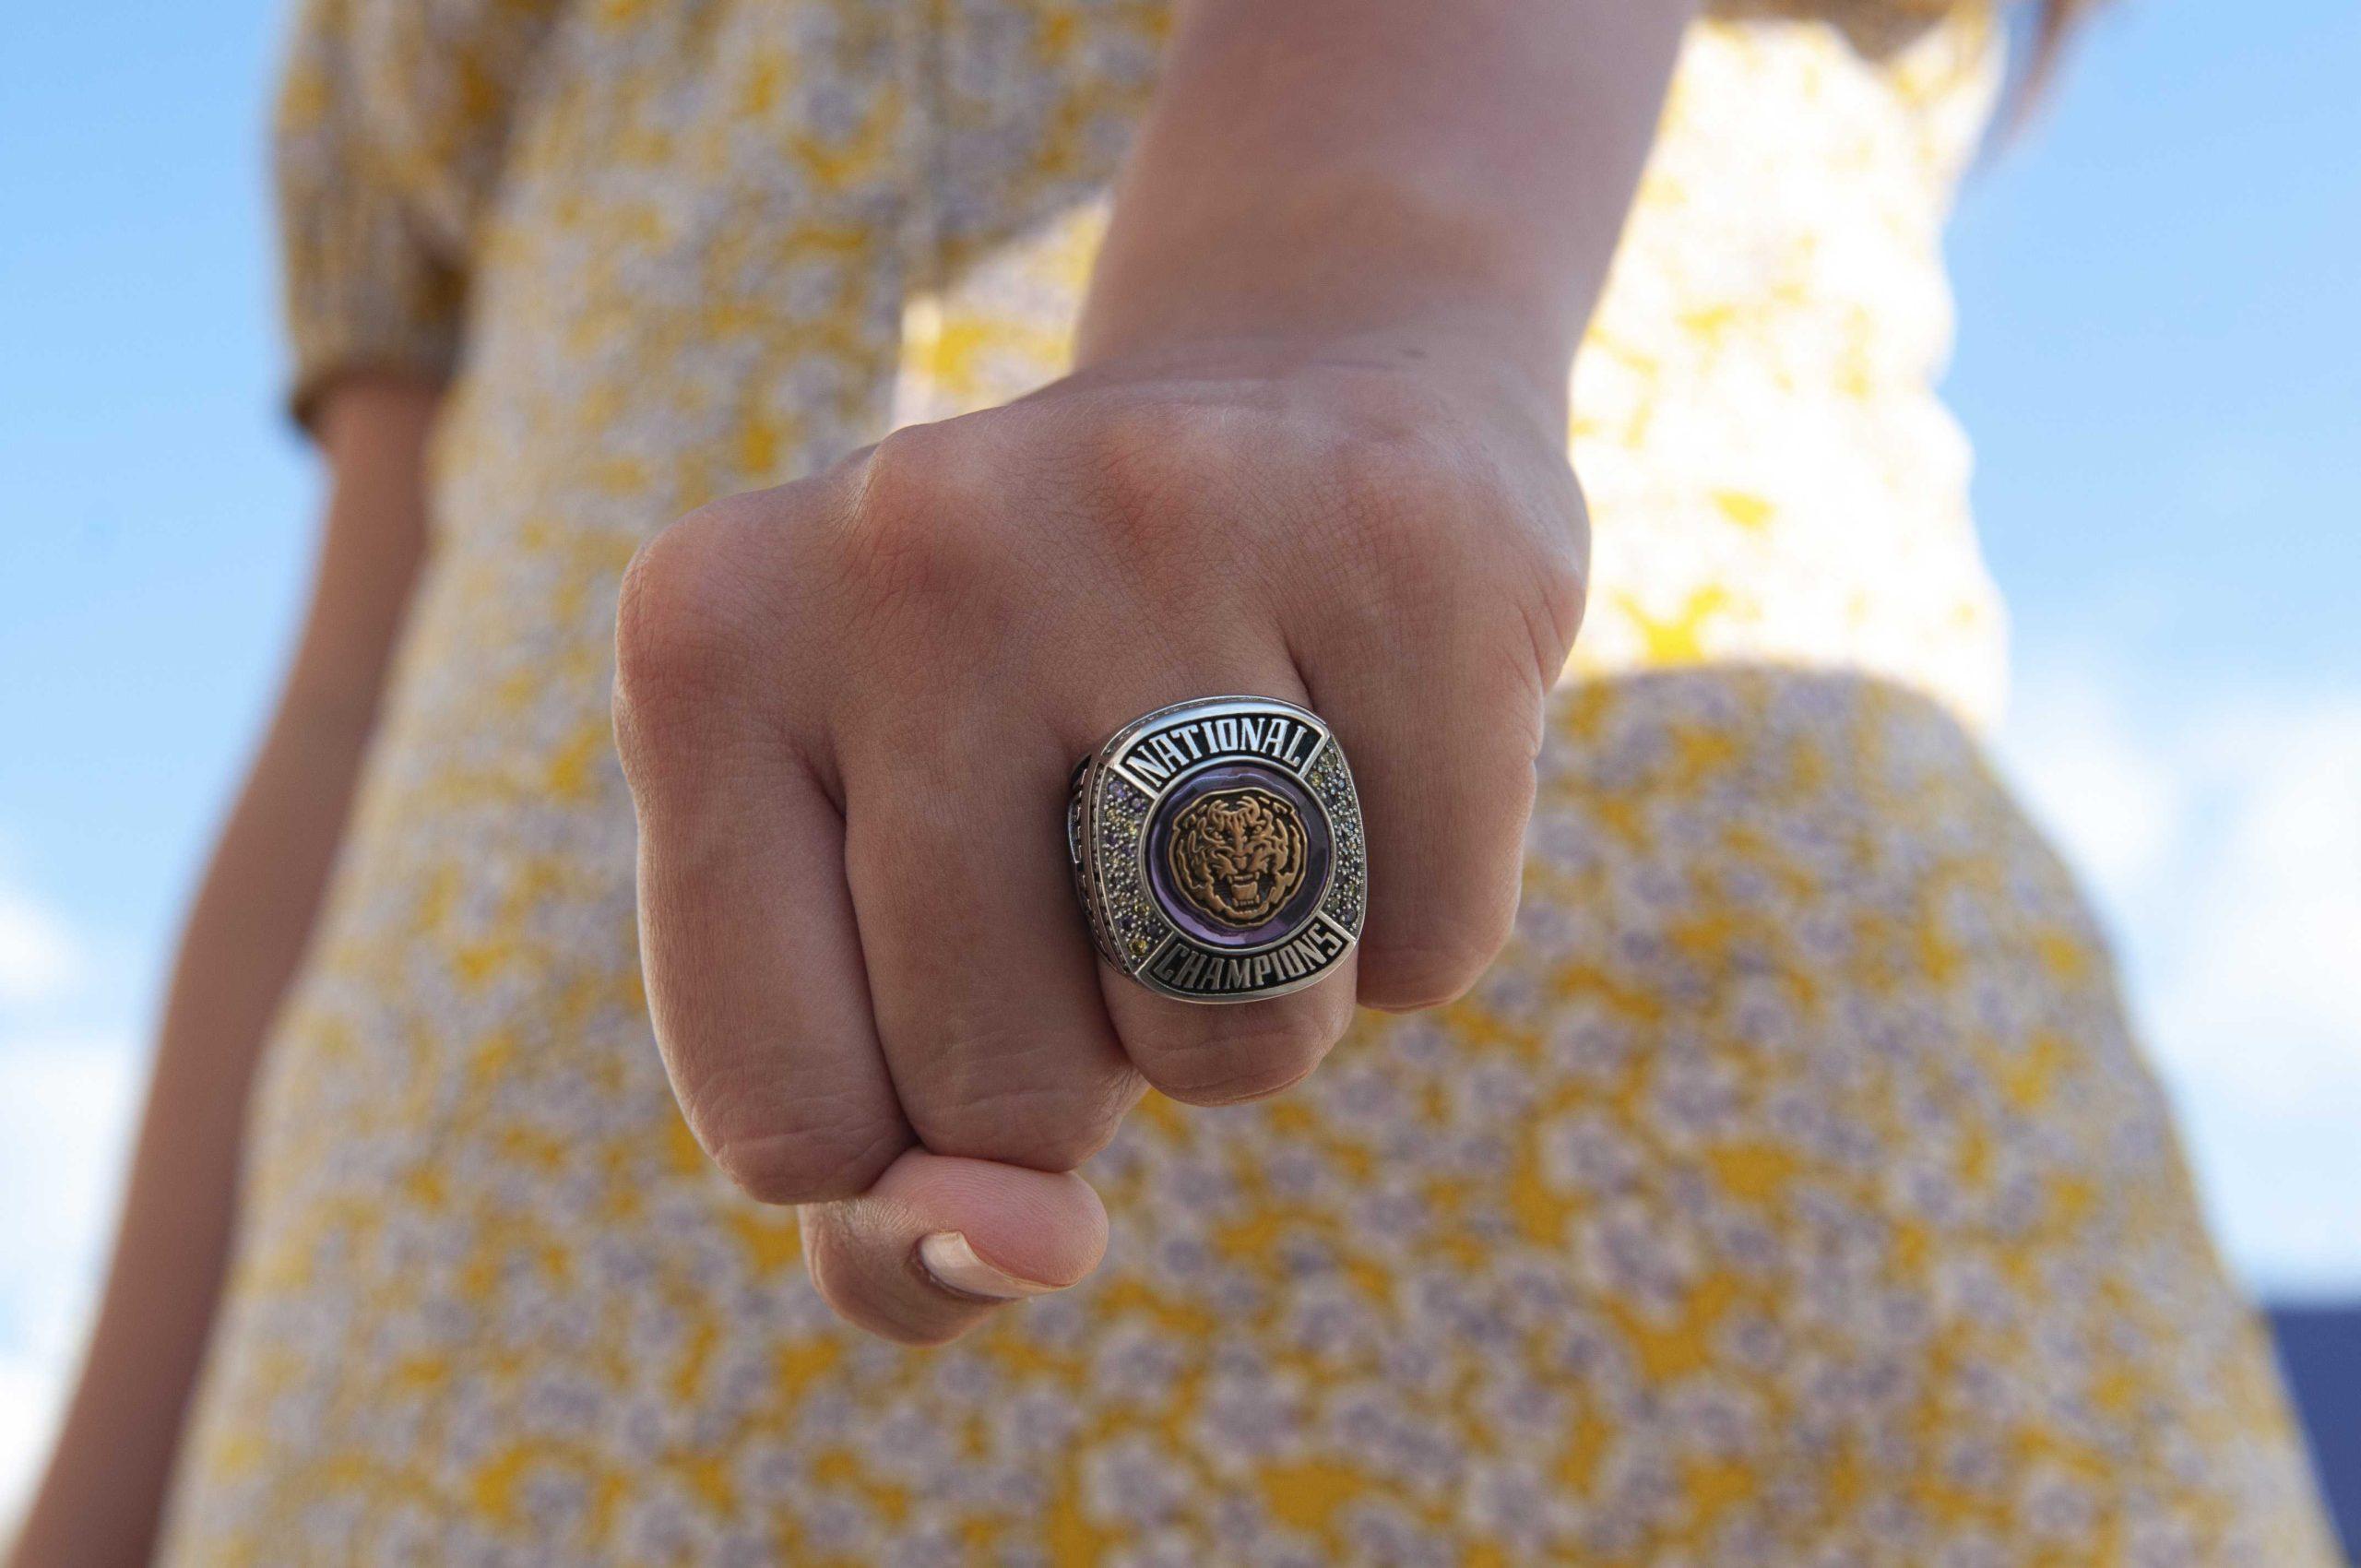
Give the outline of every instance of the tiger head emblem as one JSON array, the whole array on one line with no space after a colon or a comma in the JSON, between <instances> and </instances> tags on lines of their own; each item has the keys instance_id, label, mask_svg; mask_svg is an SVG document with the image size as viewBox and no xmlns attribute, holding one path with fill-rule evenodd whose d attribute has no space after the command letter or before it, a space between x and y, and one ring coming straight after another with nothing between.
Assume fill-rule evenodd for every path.
<instances>
[{"instance_id":1,"label":"tiger head emblem","mask_svg":"<svg viewBox=\"0 0 2361 1568\"><path fill-rule=\"evenodd\" d=\"M1168 867L1177 888L1199 912L1222 924L1244 930L1271 920L1303 883L1308 859L1308 835L1295 804L1271 790L1250 786L1209 792L1190 802L1174 821L1167 848Z\"/></svg>"}]
</instances>

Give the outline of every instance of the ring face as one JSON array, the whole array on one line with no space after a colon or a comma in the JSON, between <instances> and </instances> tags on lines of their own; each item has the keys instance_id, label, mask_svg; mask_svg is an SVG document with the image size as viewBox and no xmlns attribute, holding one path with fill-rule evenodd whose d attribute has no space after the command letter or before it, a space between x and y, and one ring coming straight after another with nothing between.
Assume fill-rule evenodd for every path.
<instances>
[{"instance_id":1,"label":"ring face","mask_svg":"<svg viewBox=\"0 0 2361 1568\"><path fill-rule=\"evenodd\" d=\"M1147 715L1126 727L1076 769L1068 813L1069 849L1079 895L1097 945L1109 961L1155 992L1195 1002L1237 1002L1281 994L1315 982L1353 949L1361 927L1365 899L1365 849L1358 801L1342 751L1317 715L1278 699L1230 696L1181 703Z\"/></svg>"}]
</instances>

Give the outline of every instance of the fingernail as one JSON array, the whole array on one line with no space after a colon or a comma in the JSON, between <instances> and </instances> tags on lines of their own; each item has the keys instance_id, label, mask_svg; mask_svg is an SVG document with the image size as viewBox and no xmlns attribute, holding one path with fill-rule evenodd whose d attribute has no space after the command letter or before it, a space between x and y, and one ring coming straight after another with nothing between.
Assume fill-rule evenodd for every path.
<instances>
[{"instance_id":1,"label":"fingernail","mask_svg":"<svg viewBox=\"0 0 2361 1568\"><path fill-rule=\"evenodd\" d=\"M962 1232L945 1230L924 1235L919 1245L918 1253L922 1269L939 1285L953 1292L996 1301L1016 1300L1051 1292L1062 1287L1021 1279L982 1260Z\"/></svg>"}]
</instances>

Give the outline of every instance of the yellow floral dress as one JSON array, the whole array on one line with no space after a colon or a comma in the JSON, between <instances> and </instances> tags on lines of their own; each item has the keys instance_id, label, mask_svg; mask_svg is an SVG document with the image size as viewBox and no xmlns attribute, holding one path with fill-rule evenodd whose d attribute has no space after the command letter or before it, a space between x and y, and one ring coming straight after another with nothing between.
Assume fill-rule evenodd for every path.
<instances>
[{"instance_id":1,"label":"yellow floral dress","mask_svg":"<svg viewBox=\"0 0 2361 1568\"><path fill-rule=\"evenodd\" d=\"M609 743L610 630L619 572L651 530L707 498L792 477L905 421L1002 398L1056 374L1108 179L1153 83L1167 13L1157 0L308 0L286 84L279 149L300 386L359 364L425 367L454 378L435 457L436 546L325 924L257 1090L238 1259L173 1500L167 1562L1007 1564L2322 1564L2331 1552L2266 1346L2204 1238L2159 1095L2135 1052L2089 915L1976 750L1999 695L2002 633L1964 507L1967 451L1933 393L1950 325L1938 233L1993 93L1993 19L1920 3L1725 5L1693 30L1618 269L1577 375L1573 447L1597 513L1594 610L1551 727L1516 939L1473 996L1435 1015L1365 1019L1310 1084L1267 1104L1203 1112L1151 1099L1091 1170L1113 1214L1111 1254L1095 1279L937 1352L896 1349L836 1324L802 1278L792 1217L735 1197L681 1127L651 1044L635 959L631 810Z\"/></svg>"}]
</instances>

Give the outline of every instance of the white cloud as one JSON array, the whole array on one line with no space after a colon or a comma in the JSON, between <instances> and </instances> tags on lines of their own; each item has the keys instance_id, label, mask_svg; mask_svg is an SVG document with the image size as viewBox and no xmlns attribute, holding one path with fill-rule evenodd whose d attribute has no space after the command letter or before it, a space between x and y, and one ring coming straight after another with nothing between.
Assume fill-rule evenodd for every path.
<instances>
[{"instance_id":1,"label":"white cloud","mask_svg":"<svg viewBox=\"0 0 2361 1568\"><path fill-rule=\"evenodd\" d=\"M132 1032L93 1017L93 1009L118 1005L126 988L92 985L98 964L91 948L67 921L20 886L0 881L0 1525L19 1506L42 1460L83 1329L115 1201L140 1061Z\"/></svg>"},{"instance_id":2,"label":"white cloud","mask_svg":"<svg viewBox=\"0 0 2361 1568\"><path fill-rule=\"evenodd\" d=\"M2135 1016L2180 1110L2188 1141L2225 1249L2262 1289L2292 1293L2361 1289L2361 693L2328 690L2166 691L2084 661L2035 659L2005 750L2033 807L2088 878L2123 952Z\"/></svg>"},{"instance_id":3,"label":"white cloud","mask_svg":"<svg viewBox=\"0 0 2361 1568\"><path fill-rule=\"evenodd\" d=\"M2032 806L2067 847L2079 870L2110 900L2133 899L2158 875L2185 827L2189 803L2186 778L2157 755L2157 741L2135 723L2119 692L2086 670L2070 668L2049 671L2037 682L2020 682L2009 727L2009 753L2018 766Z\"/></svg>"},{"instance_id":4,"label":"white cloud","mask_svg":"<svg viewBox=\"0 0 2361 1568\"><path fill-rule=\"evenodd\" d=\"M125 1037L27 1039L0 1034L0 1521L20 1502L45 1449L66 1373L77 1351L113 1215L143 1056Z\"/></svg>"},{"instance_id":5,"label":"white cloud","mask_svg":"<svg viewBox=\"0 0 2361 1568\"><path fill-rule=\"evenodd\" d=\"M64 1372L55 1359L0 1354L0 1543L9 1539L45 1455L62 1390Z\"/></svg>"},{"instance_id":6,"label":"white cloud","mask_svg":"<svg viewBox=\"0 0 2361 1568\"><path fill-rule=\"evenodd\" d=\"M2219 1027L2240 1021L2303 1030L2323 1028L2361 1046L2361 697L2276 713L2242 713L2201 736L2200 765L2239 784L2225 827L2216 885L2217 942L2190 954L2177 999L2198 1021Z\"/></svg>"},{"instance_id":7,"label":"white cloud","mask_svg":"<svg viewBox=\"0 0 2361 1568\"><path fill-rule=\"evenodd\" d=\"M5 886L0 886L0 1006L30 1006L50 1004L63 997L80 980L86 968L85 955L63 921L37 901Z\"/></svg>"}]
</instances>

